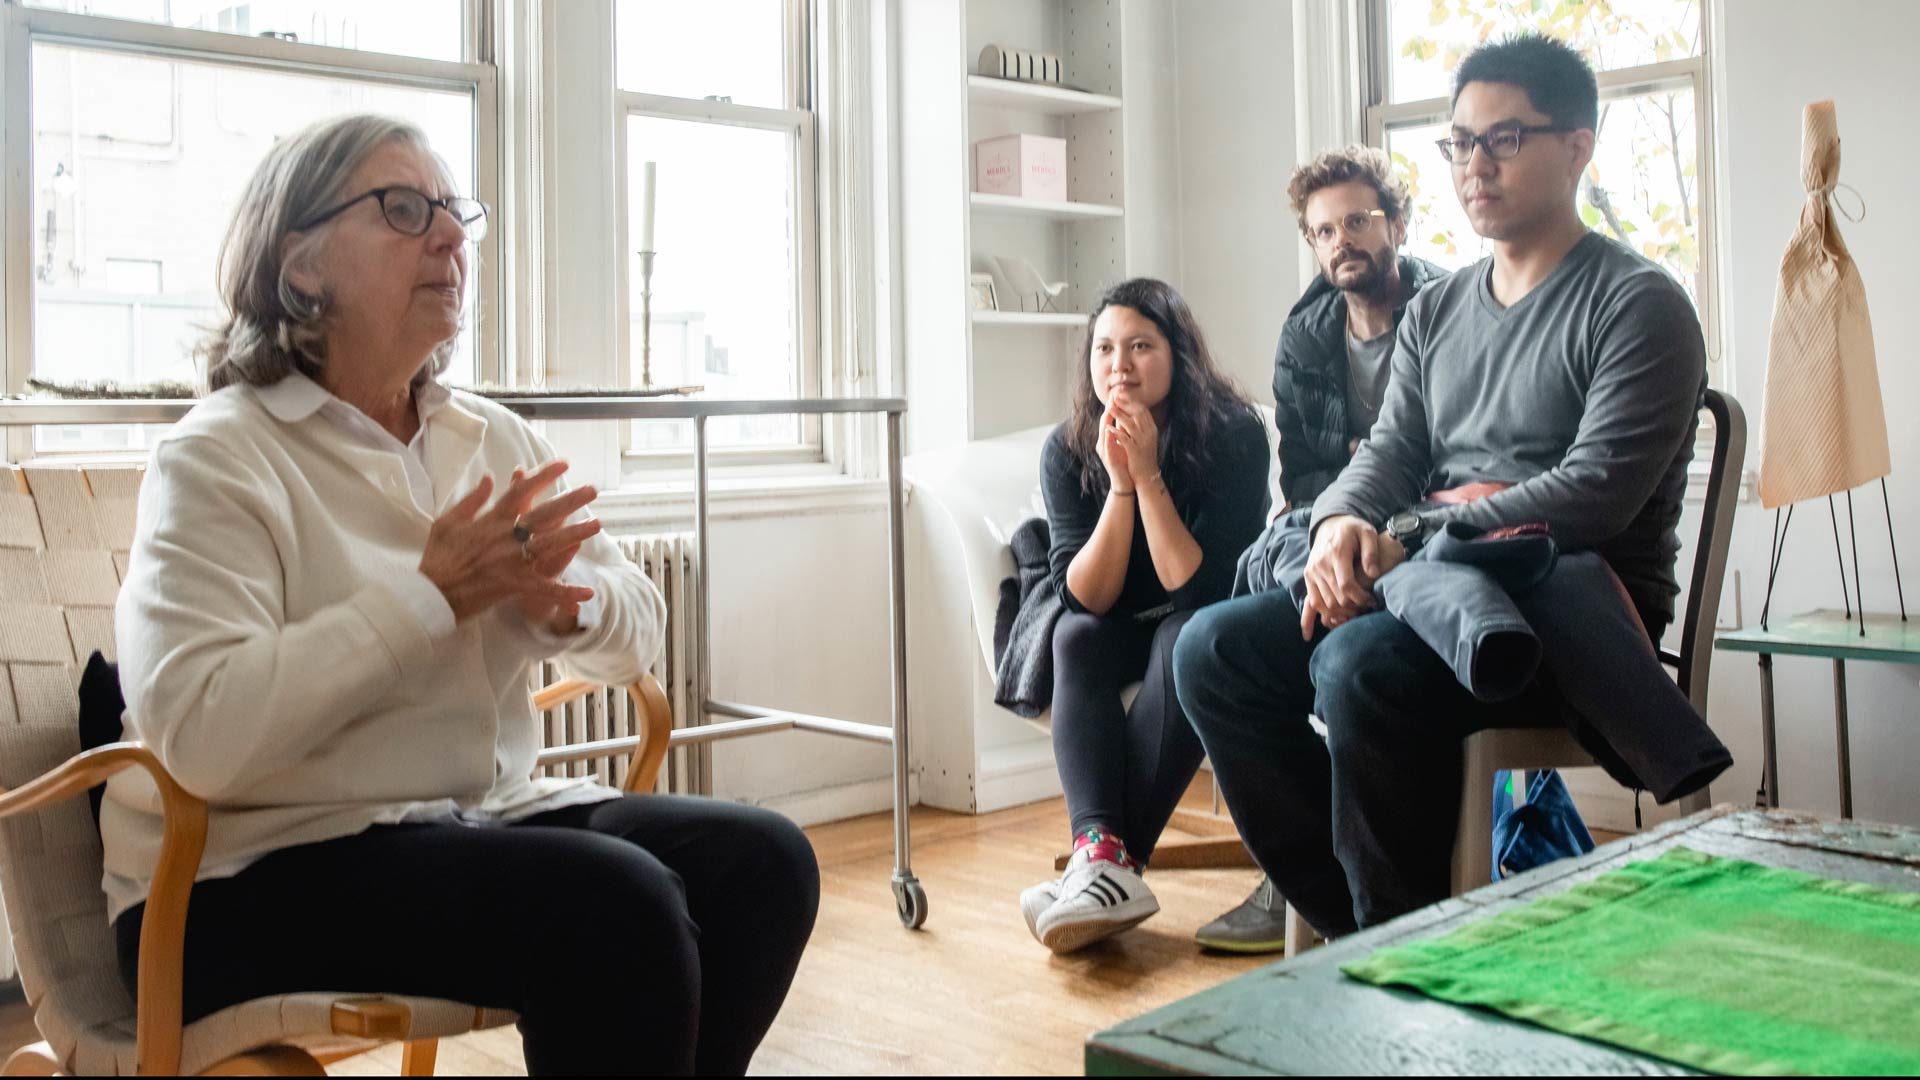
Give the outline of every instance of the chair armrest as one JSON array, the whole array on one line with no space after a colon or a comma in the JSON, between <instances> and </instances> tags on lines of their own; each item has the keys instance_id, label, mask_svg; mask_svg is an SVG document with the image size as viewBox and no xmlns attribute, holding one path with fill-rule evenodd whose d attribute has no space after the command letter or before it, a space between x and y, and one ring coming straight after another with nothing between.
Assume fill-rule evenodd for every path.
<instances>
[{"instance_id":1,"label":"chair armrest","mask_svg":"<svg viewBox=\"0 0 1920 1080\"><path fill-rule=\"evenodd\" d=\"M628 793L643 793L653 790L669 747L672 728L672 709L664 690L653 676L649 675L626 687L634 701L644 740L635 750L623 788Z\"/></svg>"},{"instance_id":2,"label":"chair armrest","mask_svg":"<svg viewBox=\"0 0 1920 1080\"><path fill-rule=\"evenodd\" d=\"M142 1075L172 1075L178 1072L182 1038L182 985L184 934L188 902L206 842L207 803L182 789L148 748L137 742L107 744L78 755L20 787L0 793L0 819L44 808L83 793L131 765L148 771L161 795L164 833L142 924L136 995L136 1062Z\"/></svg>"},{"instance_id":3,"label":"chair armrest","mask_svg":"<svg viewBox=\"0 0 1920 1080\"><path fill-rule=\"evenodd\" d=\"M412 1011L408 1005L383 998L362 998L335 1001L330 1008L331 1031L336 1035L389 1042L408 1039L412 1029Z\"/></svg>"},{"instance_id":4,"label":"chair armrest","mask_svg":"<svg viewBox=\"0 0 1920 1080\"><path fill-rule=\"evenodd\" d=\"M622 789L630 793L642 793L653 789L668 749L672 727L672 710L664 690L652 675L648 675L625 687L636 706L640 729L636 736L605 740L578 746L553 747L541 752L537 760L541 766L589 757L600 757L631 747L632 756ZM567 680L542 689L532 697L535 711L543 712L565 705L602 688L599 684L578 680Z\"/></svg>"}]
</instances>

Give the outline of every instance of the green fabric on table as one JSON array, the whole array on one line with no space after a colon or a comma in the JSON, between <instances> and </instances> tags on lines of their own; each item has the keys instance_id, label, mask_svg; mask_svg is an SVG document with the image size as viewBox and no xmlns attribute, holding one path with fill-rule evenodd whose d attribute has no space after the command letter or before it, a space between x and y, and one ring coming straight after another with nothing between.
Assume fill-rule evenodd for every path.
<instances>
[{"instance_id":1,"label":"green fabric on table","mask_svg":"<svg viewBox=\"0 0 1920 1080\"><path fill-rule=\"evenodd\" d=\"M1438 938L1385 949L1341 969L1350 976L1379 985L1407 987L1449 1002L1487 1007L1542 1026L1714 1072L1741 1074L1920 1074L1920 896L1675 848L1657 858L1636 863Z\"/></svg>"}]
</instances>

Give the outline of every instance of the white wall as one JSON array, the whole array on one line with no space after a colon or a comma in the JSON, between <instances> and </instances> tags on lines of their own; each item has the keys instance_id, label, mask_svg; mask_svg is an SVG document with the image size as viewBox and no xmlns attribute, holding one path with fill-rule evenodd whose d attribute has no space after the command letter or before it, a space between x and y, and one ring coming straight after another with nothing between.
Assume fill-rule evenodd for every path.
<instances>
[{"instance_id":1,"label":"white wall","mask_svg":"<svg viewBox=\"0 0 1920 1080\"><path fill-rule=\"evenodd\" d=\"M1122 95L1124 102L1124 145L1127 158L1126 215L1125 223L1129 273L1182 283L1180 202L1181 160L1177 152L1178 110L1177 25L1174 0L1126 0Z\"/></svg>"},{"instance_id":2,"label":"white wall","mask_svg":"<svg viewBox=\"0 0 1920 1080\"><path fill-rule=\"evenodd\" d=\"M1864 223L1839 222L1867 286L1892 443L1891 510L1902 539L1909 612L1920 618L1920 430L1910 419L1920 399L1920 373L1910 344L1920 337L1920 267L1914 259L1920 212L1912 196L1920 155L1909 131L1920 100L1920 71L1910 47L1920 32L1920 6L1903 0L1831 0L1814 11L1791 0L1725 0L1718 11L1727 237L1727 348L1733 393L1744 403L1753 429L1748 466L1757 468L1769 330L1778 261L1805 199L1799 173L1802 107L1815 100L1835 100L1843 139L1842 180L1857 189L1868 205ZM1920 788L1911 779L1920 754L1920 667L1862 663L1848 666L1855 816L1920 825ZM1782 658L1774 665L1783 805L1837 814L1831 666L1826 661ZM1751 800L1760 769L1757 671L1749 656L1725 653L1716 658L1710 720L1736 753L1736 767L1715 791L1718 800ZM1773 604L1777 613L1840 605L1832 532L1824 510L1809 505L1796 514ZM1896 611L1895 589L1878 486L1855 493L1866 606L1878 612ZM1738 571L1740 615L1755 624L1764 590L1772 515L1754 502L1739 507L1730 575ZM1732 576L1722 618L1734 615Z\"/></svg>"},{"instance_id":3,"label":"white wall","mask_svg":"<svg viewBox=\"0 0 1920 1080\"><path fill-rule=\"evenodd\" d=\"M1296 160L1294 129L1293 20L1291 5L1270 0L1207 0L1174 5L1176 63L1173 149L1179 160L1180 275L1175 281L1200 319L1217 362L1257 401L1271 403L1272 362L1281 327L1300 290L1297 232L1284 191Z\"/></svg>"}]
</instances>

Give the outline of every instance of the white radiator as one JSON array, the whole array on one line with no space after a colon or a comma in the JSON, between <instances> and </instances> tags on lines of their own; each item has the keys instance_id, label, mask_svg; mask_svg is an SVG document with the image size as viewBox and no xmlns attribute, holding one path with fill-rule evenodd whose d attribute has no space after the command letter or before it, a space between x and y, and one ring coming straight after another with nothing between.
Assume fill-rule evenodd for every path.
<instances>
[{"instance_id":1,"label":"white radiator","mask_svg":"<svg viewBox=\"0 0 1920 1080\"><path fill-rule=\"evenodd\" d=\"M691 533L664 533L614 537L622 551L662 593L667 613L664 646L651 671L666 693L676 727L684 726L692 718L697 682L697 603L696 550ZM545 714L545 745L551 747L633 735L636 717L631 701L623 688L610 688ZM701 757L687 748L671 752L662 771L662 789L676 793L703 789ZM549 775L596 775L605 783L618 785L624 778L627 754L545 768ZM539 674L544 685L558 680L558 672L550 664Z\"/></svg>"}]
</instances>

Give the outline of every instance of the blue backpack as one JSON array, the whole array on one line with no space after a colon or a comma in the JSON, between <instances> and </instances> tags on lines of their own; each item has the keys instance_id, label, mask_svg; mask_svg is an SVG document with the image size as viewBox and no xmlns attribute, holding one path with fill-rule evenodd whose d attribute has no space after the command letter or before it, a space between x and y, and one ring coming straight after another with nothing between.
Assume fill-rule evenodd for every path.
<instances>
[{"instance_id":1,"label":"blue backpack","mask_svg":"<svg viewBox=\"0 0 1920 1080\"><path fill-rule=\"evenodd\" d=\"M1514 807L1512 773L1498 770L1494 775L1492 853L1492 880L1497 881L1560 859L1589 853L1596 846L1558 772L1550 769L1530 773L1525 803Z\"/></svg>"}]
</instances>

